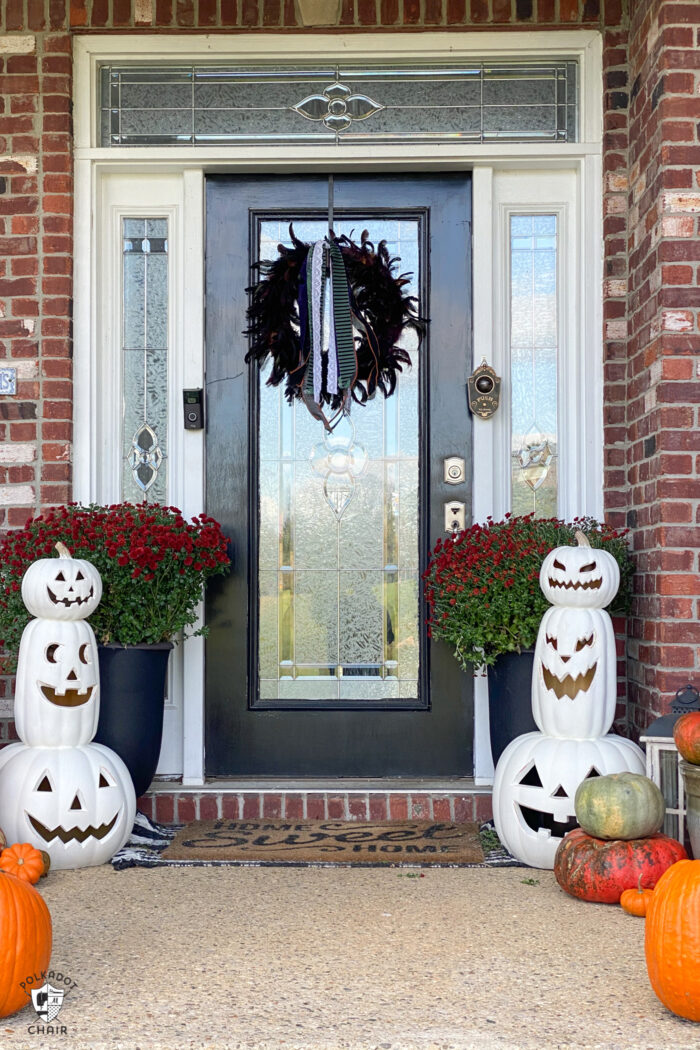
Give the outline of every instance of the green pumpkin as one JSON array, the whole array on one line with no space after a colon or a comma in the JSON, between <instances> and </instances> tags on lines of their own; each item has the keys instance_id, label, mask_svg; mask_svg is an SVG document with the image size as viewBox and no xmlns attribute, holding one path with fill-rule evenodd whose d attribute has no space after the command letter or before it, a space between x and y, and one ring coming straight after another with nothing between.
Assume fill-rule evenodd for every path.
<instances>
[{"instance_id":1,"label":"green pumpkin","mask_svg":"<svg viewBox=\"0 0 700 1050\"><path fill-rule=\"evenodd\" d=\"M661 829L665 814L665 803L660 789L648 778L640 774L624 772L585 779L577 789L575 797L575 812L578 823L588 835L605 840L629 840L651 836Z\"/></svg>"}]
</instances>

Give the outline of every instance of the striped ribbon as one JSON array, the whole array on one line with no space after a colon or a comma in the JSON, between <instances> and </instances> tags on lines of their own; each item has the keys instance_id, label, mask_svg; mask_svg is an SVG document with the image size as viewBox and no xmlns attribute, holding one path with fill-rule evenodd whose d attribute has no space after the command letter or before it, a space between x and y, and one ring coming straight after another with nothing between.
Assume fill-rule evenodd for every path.
<instances>
[{"instance_id":1,"label":"striped ribbon","mask_svg":"<svg viewBox=\"0 0 700 1050\"><path fill-rule=\"evenodd\" d=\"M310 345L304 384L305 393L312 396L317 405L322 403L324 394L335 395L350 388L355 379L357 366L352 324L349 287L342 254L334 240L316 241L310 248L306 263L306 281L300 283L300 333L303 354L307 337ZM326 257L329 261L330 277L326 281L325 264ZM327 356L326 376L324 381L324 352ZM326 283L330 283L330 294L326 292Z\"/></svg>"}]
</instances>

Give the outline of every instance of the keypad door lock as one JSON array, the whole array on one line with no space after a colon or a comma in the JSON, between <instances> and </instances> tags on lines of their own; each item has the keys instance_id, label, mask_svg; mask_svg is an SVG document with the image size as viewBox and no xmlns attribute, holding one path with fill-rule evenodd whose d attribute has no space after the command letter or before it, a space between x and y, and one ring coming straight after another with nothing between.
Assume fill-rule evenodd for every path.
<instances>
[{"instance_id":1,"label":"keypad door lock","mask_svg":"<svg viewBox=\"0 0 700 1050\"><path fill-rule=\"evenodd\" d=\"M463 484L466 480L466 462L464 458L454 456L444 458L444 483L451 485Z\"/></svg>"},{"instance_id":2,"label":"keypad door lock","mask_svg":"<svg viewBox=\"0 0 700 1050\"><path fill-rule=\"evenodd\" d=\"M446 532L451 533L460 532L466 528L466 503L457 501L449 501L444 504L444 528Z\"/></svg>"}]
</instances>

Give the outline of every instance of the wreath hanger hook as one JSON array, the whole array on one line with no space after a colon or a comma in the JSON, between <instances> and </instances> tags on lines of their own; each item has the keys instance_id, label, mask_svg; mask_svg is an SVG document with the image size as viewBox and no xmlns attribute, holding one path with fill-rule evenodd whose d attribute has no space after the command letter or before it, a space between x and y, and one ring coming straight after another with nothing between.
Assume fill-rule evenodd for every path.
<instances>
[{"instance_id":1,"label":"wreath hanger hook","mask_svg":"<svg viewBox=\"0 0 700 1050\"><path fill-rule=\"evenodd\" d=\"M328 232L330 239L335 237L333 228L334 222L334 178L333 174L328 174Z\"/></svg>"}]
</instances>

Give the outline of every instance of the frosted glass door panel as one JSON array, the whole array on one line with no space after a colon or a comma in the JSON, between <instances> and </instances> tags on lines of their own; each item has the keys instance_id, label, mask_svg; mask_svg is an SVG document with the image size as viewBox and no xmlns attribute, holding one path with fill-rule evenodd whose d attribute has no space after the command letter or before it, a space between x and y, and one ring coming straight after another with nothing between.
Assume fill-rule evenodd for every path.
<instances>
[{"instance_id":1,"label":"frosted glass door panel","mask_svg":"<svg viewBox=\"0 0 700 1050\"><path fill-rule=\"evenodd\" d=\"M387 401L379 394L365 406L353 405L351 411L329 435L302 404L287 405L282 387L267 386L267 369L261 373L259 392L259 634L258 659L260 701L375 701L417 698L419 663L419 354L413 354L413 367L400 376L396 393ZM336 233L358 234L366 225L374 242L386 239L390 254L401 258L400 271L412 273L413 295L419 286L419 223L417 219L355 220L335 223ZM274 258L279 243L290 243L286 221L274 219L259 222L259 258ZM327 227L321 220L296 221L294 234L309 242L324 236ZM402 344L410 351L417 349L413 333Z\"/></svg>"}]
</instances>

